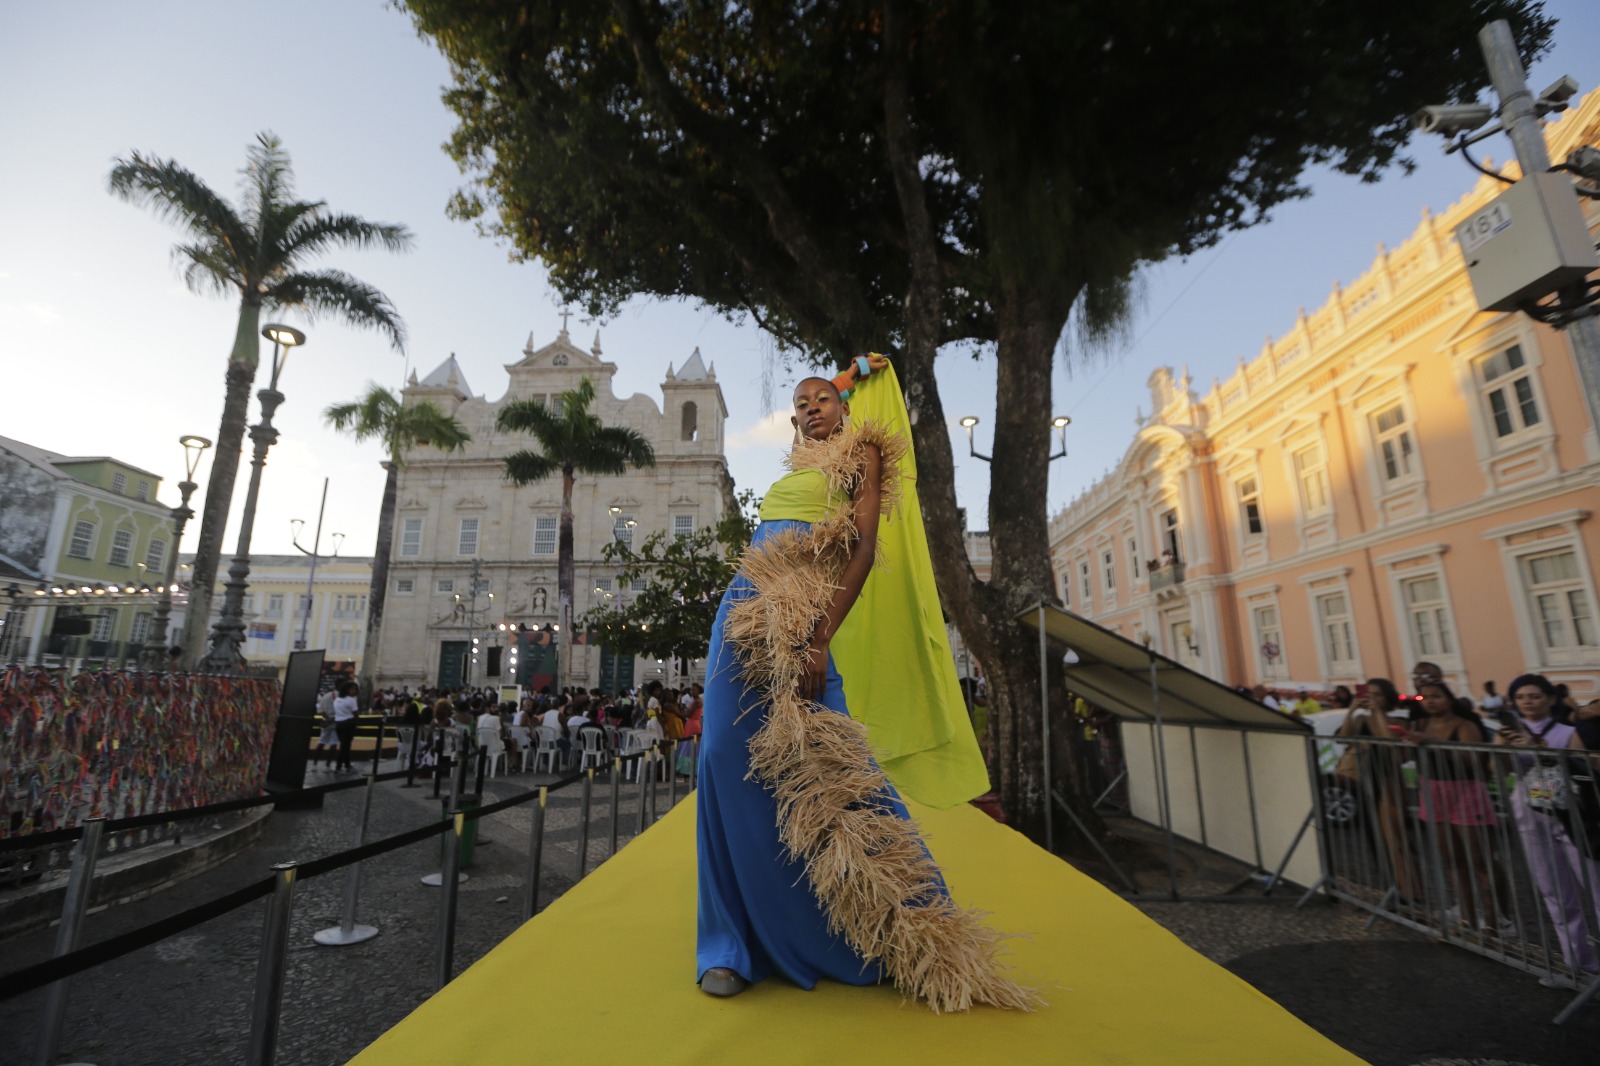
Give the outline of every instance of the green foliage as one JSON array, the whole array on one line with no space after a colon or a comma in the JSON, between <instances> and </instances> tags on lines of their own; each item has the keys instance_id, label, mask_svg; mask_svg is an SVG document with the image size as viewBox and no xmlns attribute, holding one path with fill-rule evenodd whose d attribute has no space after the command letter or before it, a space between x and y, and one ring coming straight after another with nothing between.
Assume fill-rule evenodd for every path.
<instances>
[{"instance_id":1,"label":"green foliage","mask_svg":"<svg viewBox=\"0 0 1600 1066\"><path fill-rule=\"evenodd\" d=\"M614 653L659 658L701 658L707 655L711 630L721 596L736 571L739 559L755 528L756 498L747 490L739 496L740 508L726 512L718 523L679 537L657 530L635 550L615 541L605 546L603 556L617 566L619 590L628 590L636 579L644 579L645 587L637 592L619 592L626 604L595 607L581 618L578 624L596 634Z\"/></svg>"},{"instance_id":2,"label":"green foliage","mask_svg":"<svg viewBox=\"0 0 1600 1066\"><path fill-rule=\"evenodd\" d=\"M111 193L150 210L185 230L190 238L174 247L174 258L182 264L186 284L197 293L238 294L247 305L299 308L312 319L325 314L387 334L397 351L404 349L405 328L384 293L340 270L305 270L305 261L334 247L409 251L413 237L403 225L371 222L353 215L330 212L325 202L295 200L290 159L280 140L270 132L257 135L242 172L243 201L235 207L192 172L174 161L136 152L116 161L108 181Z\"/></svg>"},{"instance_id":3,"label":"green foliage","mask_svg":"<svg viewBox=\"0 0 1600 1066\"><path fill-rule=\"evenodd\" d=\"M454 72L445 100L459 120L448 147L471 181L451 207L511 244L518 255L547 263L562 294L602 313L635 293L694 298L731 315L752 314L782 341L818 352L854 352L902 338L914 257L926 234L938 265L937 342L998 339L997 309L1017 281L1066 294L1059 316L1086 285L1103 296L1139 265L1211 245L1224 233L1260 222L1282 201L1306 194L1300 175L1316 163L1371 180L1403 158L1410 112L1422 103L1472 97L1486 80L1474 35L1489 18L1509 17L1529 57L1547 47L1552 24L1533 0L1173 3L1154 0L1036 4L838 0L799 3L618 0L608 5L568 0L400 0L421 32L439 45Z\"/></svg>"},{"instance_id":4,"label":"green foliage","mask_svg":"<svg viewBox=\"0 0 1600 1066\"><path fill-rule=\"evenodd\" d=\"M607 426L589 409L595 397L593 384L586 376L576 389L561 393L561 402L553 408L546 406L542 399L515 399L502 406L496 419L499 429L529 433L539 443L540 453L522 449L505 458L506 477L518 484L528 484L559 472L569 479L576 473L619 476L629 468L653 467L656 458L647 438L632 428Z\"/></svg>"},{"instance_id":5,"label":"green foliage","mask_svg":"<svg viewBox=\"0 0 1600 1066\"><path fill-rule=\"evenodd\" d=\"M358 400L329 406L323 412L325 423L336 430L348 433L358 442L374 439L384 441L388 461L397 467L404 466L404 453L418 446L430 446L443 451L458 451L471 440L470 433L452 416L447 415L432 401L426 400L407 405L393 391L369 381L367 390Z\"/></svg>"}]
</instances>

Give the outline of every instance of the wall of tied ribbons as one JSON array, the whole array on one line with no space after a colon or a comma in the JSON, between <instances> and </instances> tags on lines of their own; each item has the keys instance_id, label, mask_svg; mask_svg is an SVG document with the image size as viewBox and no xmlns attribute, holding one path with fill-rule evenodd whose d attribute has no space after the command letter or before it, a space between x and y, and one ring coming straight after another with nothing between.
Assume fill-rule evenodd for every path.
<instances>
[{"instance_id":1,"label":"wall of tied ribbons","mask_svg":"<svg viewBox=\"0 0 1600 1066\"><path fill-rule=\"evenodd\" d=\"M265 778L281 691L277 680L210 676L89 672L66 676L56 672L13 666L0 675L0 838L69 827L89 817L117 818L192 807L256 795Z\"/></svg>"}]
</instances>

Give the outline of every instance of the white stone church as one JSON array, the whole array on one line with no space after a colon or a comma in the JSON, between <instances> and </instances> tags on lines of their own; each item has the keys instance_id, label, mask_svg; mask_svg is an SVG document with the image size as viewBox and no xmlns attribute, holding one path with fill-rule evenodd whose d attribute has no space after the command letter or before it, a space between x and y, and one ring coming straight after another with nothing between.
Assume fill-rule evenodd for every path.
<instances>
[{"instance_id":1,"label":"white stone church","mask_svg":"<svg viewBox=\"0 0 1600 1066\"><path fill-rule=\"evenodd\" d=\"M421 380L414 372L402 394L408 403L427 398L461 421L473 438L464 450L446 456L428 447L411 453L399 478L395 535L375 682L380 686L552 684L614 689L659 678L670 683L669 664L613 657L598 643L573 647L570 677L556 678L556 648L525 639L515 675L502 623L546 630L558 621L557 556L560 476L520 487L504 479L504 457L522 448L537 448L531 437L496 429L498 410L513 398L555 397L589 377L597 395L591 410L606 424L631 427L649 438L656 452L656 467L612 477L579 476L574 489L575 618L599 603L630 596L601 554L602 545L615 538L640 543L651 531L688 532L714 521L736 504L723 446L727 411L720 385L697 349L677 371L667 365L660 403L642 393L619 399L611 386L618 366L603 359L598 333L589 351L577 347L564 328L554 342L534 350L531 336L520 360L507 366L509 386L498 401L473 394L454 355Z\"/></svg>"}]
</instances>

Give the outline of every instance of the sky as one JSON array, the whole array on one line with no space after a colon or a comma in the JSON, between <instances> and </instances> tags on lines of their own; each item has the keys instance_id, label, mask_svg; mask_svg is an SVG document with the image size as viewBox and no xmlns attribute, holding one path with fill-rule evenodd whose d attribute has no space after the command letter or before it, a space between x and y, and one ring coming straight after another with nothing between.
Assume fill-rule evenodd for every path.
<instances>
[{"instance_id":1,"label":"sky","mask_svg":"<svg viewBox=\"0 0 1600 1066\"><path fill-rule=\"evenodd\" d=\"M279 387L288 398L274 421L282 436L268 457L252 543L258 554L291 552L291 518L314 524L323 477L331 480L323 535L341 531L346 555L372 552L383 481L377 444L356 445L321 424L326 405L358 397L369 381L398 388L409 368L425 373L455 353L474 392L498 399L530 333L543 346L561 329L560 306L539 265L511 263L505 247L446 217L444 206L465 180L441 147L454 125L439 96L449 77L444 61L385 0L237 0L45 3L0 2L0 240L0 434L71 455L110 455L164 477L162 501L175 505L182 466L181 433L215 438L237 309L232 300L189 292L169 254L178 231L105 189L113 160L134 150L179 161L231 199L248 144L259 130L278 133L292 157L298 195L374 220L404 223L417 237L411 254L334 251L316 264L346 270L388 293L410 332L405 356L377 336L327 320L308 326L306 346L291 353ZM1200 392L1293 327L1298 308L1313 309L1369 268L1380 242L1394 248L1414 232L1425 204L1439 211L1470 190L1476 177L1461 160L1442 156L1442 139L1416 137L1411 146L1419 168L1370 185L1329 173L1309 174L1313 196L1278 209L1269 223L1224 239L1218 247L1144 270L1140 308L1123 341L1055 374L1056 411L1071 417L1067 458L1052 464L1048 503L1053 514L1120 461L1136 430L1136 409L1150 410L1145 380L1156 366L1188 367ZM586 349L599 327L605 356L619 365L615 390L660 398L659 381L698 347L716 370L728 404L729 464L737 486L761 490L774 476L790 430L764 403L761 378L773 344L753 325L735 325L688 303L636 300L606 324L572 321L571 338ZM941 356L938 373L957 461L957 494L975 529L985 525L988 466L969 457L959 417L977 415L977 449L987 451L995 415L994 360L957 352ZM1600 2L1551 0L1546 9L1559 20L1553 52L1529 73L1535 91L1568 73L1588 92L1600 81ZM224 556L233 551L249 468L242 461ZM1498 159L1510 158L1510 143L1495 137L1480 150ZM779 371L779 401L800 373ZM198 522L187 530L183 550L192 552Z\"/></svg>"}]
</instances>

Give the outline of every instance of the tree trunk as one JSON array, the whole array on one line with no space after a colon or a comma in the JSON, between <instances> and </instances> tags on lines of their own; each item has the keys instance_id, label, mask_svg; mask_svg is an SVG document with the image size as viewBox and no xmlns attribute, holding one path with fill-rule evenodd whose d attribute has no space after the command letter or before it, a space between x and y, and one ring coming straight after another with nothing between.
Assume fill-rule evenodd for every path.
<instances>
[{"instance_id":1,"label":"tree trunk","mask_svg":"<svg viewBox=\"0 0 1600 1066\"><path fill-rule=\"evenodd\" d=\"M210 612L226 527L247 425L250 392L259 360L259 304L242 300L235 339L225 376L225 400L201 517L187 610L181 639L183 668L192 670L205 654Z\"/></svg>"},{"instance_id":2,"label":"tree trunk","mask_svg":"<svg viewBox=\"0 0 1600 1066\"><path fill-rule=\"evenodd\" d=\"M1052 361L1072 294L1008 292L1000 310L997 395L988 521L994 564L989 582L978 581L970 566L956 502L948 425L934 378L934 354L927 342L910 347L899 364L912 417L919 472L919 490L936 576L946 608L984 668L989 684L991 771L1010 823L1043 844L1049 788L1043 774L1043 715L1037 631L1016 621L1019 614L1042 601L1057 603L1049 562L1047 492ZM1058 760L1052 772L1058 789L1093 833L1103 833L1103 825L1089 808L1070 761ZM1053 730L1071 730L1071 717L1061 685L1061 663L1053 654L1047 663ZM1073 840L1073 833L1056 832L1057 845Z\"/></svg>"},{"instance_id":3,"label":"tree trunk","mask_svg":"<svg viewBox=\"0 0 1600 1066\"><path fill-rule=\"evenodd\" d=\"M572 645L575 638L572 627L572 618L575 578L574 545L574 518L571 507L575 479L573 469L563 469L563 490L559 529L558 552L558 584L560 632L557 647L558 674L557 687L571 684Z\"/></svg>"},{"instance_id":4,"label":"tree trunk","mask_svg":"<svg viewBox=\"0 0 1600 1066\"><path fill-rule=\"evenodd\" d=\"M372 579L369 587L367 628L362 653L362 665L359 680L363 705L369 707L374 687L381 635L397 500L398 467L395 462L386 460L381 464L387 471L380 512L380 521L374 553Z\"/></svg>"}]
</instances>

